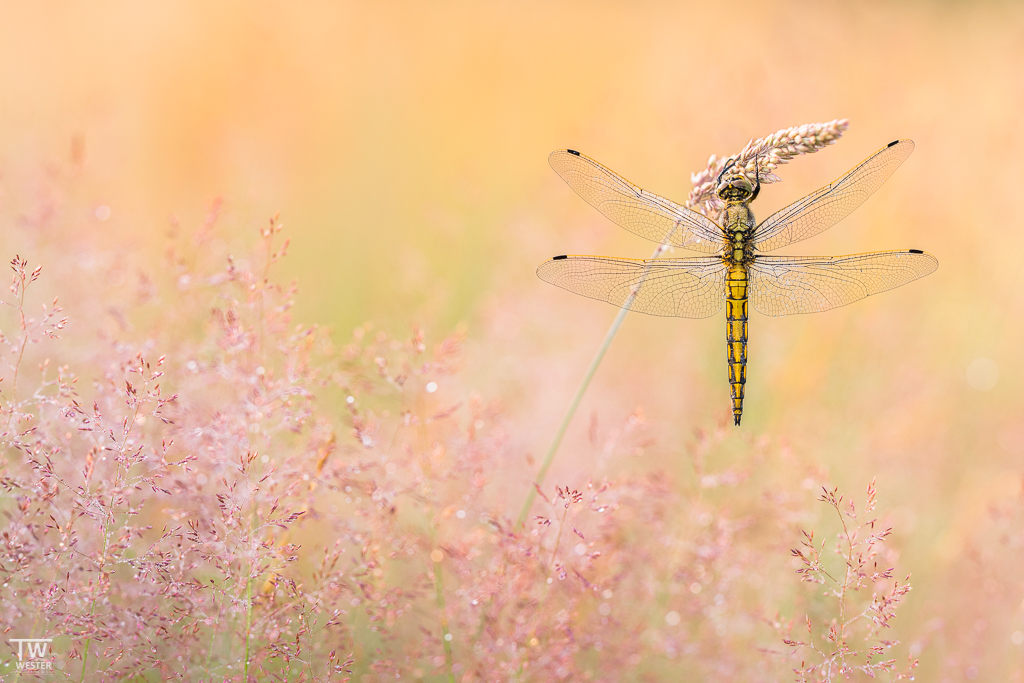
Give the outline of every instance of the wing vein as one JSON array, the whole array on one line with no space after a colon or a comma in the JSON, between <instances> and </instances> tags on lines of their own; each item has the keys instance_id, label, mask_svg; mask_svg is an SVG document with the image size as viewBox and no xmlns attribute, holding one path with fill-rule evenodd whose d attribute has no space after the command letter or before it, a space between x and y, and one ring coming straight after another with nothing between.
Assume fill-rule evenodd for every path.
<instances>
[{"instance_id":1,"label":"wing vein","mask_svg":"<svg viewBox=\"0 0 1024 683\"><path fill-rule=\"evenodd\" d=\"M560 149L549 156L550 165L574 191L608 218L625 229L652 241L706 253L716 253L721 250L725 232L711 219L665 198L646 191L586 156Z\"/></svg>"},{"instance_id":2,"label":"wing vein","mask_svg":"<svg viewBox=\"0 0 1024 683\"><path fill-rule=\"evenodd\" d=\"M578 294L651 315L696 318L708 317L718 312L724 300L725 268L721 259L716 257L700 257L642 260L592 256L568 256L549 260L538 267L537 274L541 279Z\"/></svg>"},{"instance_id":3,"label":"wing vein","mask_svg":"<svg viewBox=\"0 0 1024 683\"><path fill-rule=\"evenodd\" d=\"M843 306L871 295L901 286L931 273L937 268L938 262L932 255L923 252L900 250L832 257L803 257L757 256L750 267L750 296L753 307L764 315L777 316L817 312Z\"/></svg>"},{"instance_id":4,"label":"wing vein","mask_svg":"<svg viewBox=\"0 0 1024 683\"><path fill-rule=\"evenodd\" d=\"M885 182L914 149L914 143L909 140L899 140L881 149L834 182L809 194L777 212L756 227L753 238L755 247L758 251L767 252L816 235L839 222L858 207Z\"/></svg>"}]
</instances>

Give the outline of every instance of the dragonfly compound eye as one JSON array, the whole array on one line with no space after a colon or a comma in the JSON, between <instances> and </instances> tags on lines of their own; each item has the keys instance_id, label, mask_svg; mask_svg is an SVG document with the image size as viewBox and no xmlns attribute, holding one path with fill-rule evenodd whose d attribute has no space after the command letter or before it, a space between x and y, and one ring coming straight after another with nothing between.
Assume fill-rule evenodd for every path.
<instances>
[{"instance_id":1,"label":"dragonfly compound eye","mask_svg":"<svg viewBox=\"0 0 1024 683\"><path fill-rule=\"evenodd\" d=\"M742 174L733 174L724 178L716 190L716 194L723 200L737 199L742 200L750 197L753 193L753 184Z\"/></svg>"}]
</instances>

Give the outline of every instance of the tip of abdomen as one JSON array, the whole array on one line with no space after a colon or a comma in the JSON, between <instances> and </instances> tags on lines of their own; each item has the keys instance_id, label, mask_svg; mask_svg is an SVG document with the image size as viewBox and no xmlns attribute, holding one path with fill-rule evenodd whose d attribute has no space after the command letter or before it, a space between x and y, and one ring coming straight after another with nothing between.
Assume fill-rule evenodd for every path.
<instances>
[{"instance_id":1,"label":"tip of abdomen","mask_svg":"<svg viewBox=\"0 0 1024 683\"><path fill-rule=\"evenodd\" d=\"M739 426L741 422L741 413L735 413L734 416L734 425Z\"/></svg>"}]
</instances>

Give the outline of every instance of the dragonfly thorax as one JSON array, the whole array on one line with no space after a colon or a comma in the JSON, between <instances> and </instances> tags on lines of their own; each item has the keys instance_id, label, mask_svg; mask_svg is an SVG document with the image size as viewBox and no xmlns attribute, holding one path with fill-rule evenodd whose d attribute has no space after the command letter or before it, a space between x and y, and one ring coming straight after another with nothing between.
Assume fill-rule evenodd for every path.
<instances>
[{"instance_id":1,"label":"dragonfly thorax","mask_svg":"<svg viewBox=\"0 0 1024 683\"><path fill-rule=\"evenodd\" d=\"M721 213L719 222L725 232L726 242L723 251L723 256L727 262L734 264L748 263L752 258L751 234L755 226L754 218L749 204L757 195L759 187L752 184L744 173L734 172L720 177L716 192L717 196L726 203Z\"/></svg>"},{"instance_id":2,"label":"dragonfly thorax","mask_svg":"<svg viewBox=\"0 0 1024 683\"><path fill-rule=\"evenodd\" d=\"M753 213L748 203L739 201L729 201L720 214L720 224L724 229L726 242L723 256L729 263L748 263L751 259L753 246L751 238L755 225Z\"/></svg>"}]
</instances>

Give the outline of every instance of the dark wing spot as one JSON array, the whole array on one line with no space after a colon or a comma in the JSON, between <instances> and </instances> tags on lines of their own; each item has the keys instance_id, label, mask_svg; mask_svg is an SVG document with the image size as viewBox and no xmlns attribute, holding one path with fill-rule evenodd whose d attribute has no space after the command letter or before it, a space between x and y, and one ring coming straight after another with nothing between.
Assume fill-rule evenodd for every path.
<instances>
[{"instance_id":1,"label":"dark wing spot","mask_svg":"<svg viewBox=\"0 0 1024 683\"><path fill-rule=\"evenodd\" d=\"M552 260L562 260L567 258L567 255L559 255L553 257Z\"/></svg>"},{"instance_id":2,"label":"dark wing spot","mask_svg":"<svg viewBox=\"0 0 1024 683\"><path fill-rule=\"evenodd\" d=\"M900 140L895 140L887 145L887 147L890 147L898 143L899 141Z\"/></svg>"},{"instance_id":3,"label":"dark wing spot","mask_svg":"<svg viewBox=\"0 0 1024 683\"><path fill-rule=\"evenodd\" d=\"M567 152L576 156L580 156L580 153L577 151L570 149L566 149Z\"/></svg>"},{"instance_id":4,"label":"dark wing spot","mask_svg":"<svg viewBox=\"0 0 1024 683\"><path fill-rule=\"evenodd\" d=\"M912 249L911 250L910 248L909 253L922 254L923 252L922 250Z\"/></svg>"}]
</instances>

